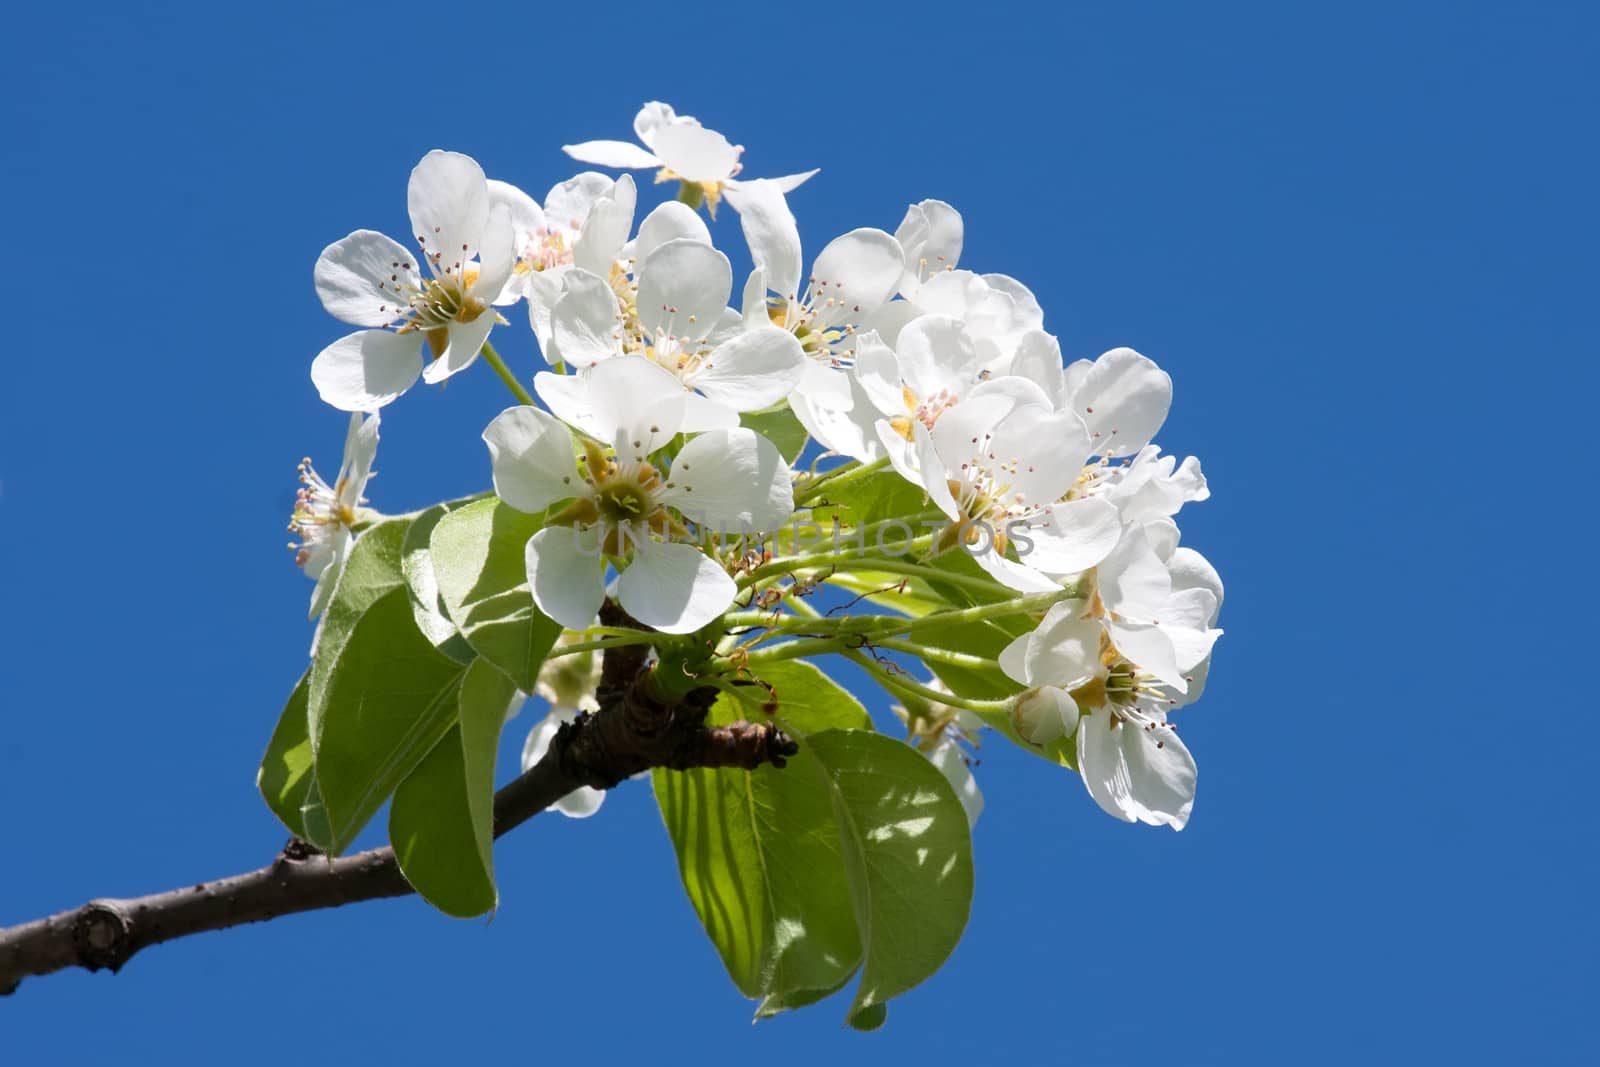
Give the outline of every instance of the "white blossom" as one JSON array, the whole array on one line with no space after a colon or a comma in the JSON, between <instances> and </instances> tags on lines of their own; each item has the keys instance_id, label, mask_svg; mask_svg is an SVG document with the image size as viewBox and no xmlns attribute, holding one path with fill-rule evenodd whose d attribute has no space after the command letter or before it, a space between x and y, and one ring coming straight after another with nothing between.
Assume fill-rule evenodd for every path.
<instances>
[{"instance_id":1,"label":"white blossom","mask_svg":"<svg viewBox=\"0 0 1600 1067\"><path fill-rule=\"evenodd\" d=\"M642 357L629 356L603 362L591 372L581 401L566 393L553 406L585 436L583 464L576 461L568 424L541 409L519 405L500 414L483 434L490 450L496 491L509 505L534 514L568 501L527 544L526 557L532 595L543 613L565 626L583 629L594 618L605 595L607 558L624 567L616 581L616 594L623 607L643 624L667 633L691 633L724 612L733 598L736 585L723 565L692 541L687 522L726 532L775 530L793 511L790 471L772 443L744 427L694 435L667 465L653 454L682 430L686 407L682 391L665 371ZM536 390L551 403L549 386L561 376L545 374L536 379Z\"/></svg>"},{"instance_id":2,"label":"white blossom","mask_svg":"<svg viewBox=\"0 0 1600 1067\"><path fill-rule=\"evenodd\" d=\"M646 103L634 119L634 130L640 144L611 140L597 140L563 146L563 152L580 161L618 169L657 169L656 182L678 181L695 189L704 198L713 217L723 194L744 184L734 178L743 169L739 159L745 148L730 143L724 135L704 127L692 116L678 115L670 105L654 101ZM792 190L817 173L816 169L771 180L784 192ZM735 197L728 197L739 211Z\"/></svg>"},{"instance_id":3,"label":"white blossom","mask_svg":"<svg viewBox=\"0 0 1600 1067\"><path fill-rule=\"evenodd\" d=\"M379 416L355 413L350 416L341 467L332 486L317 473L309 458L303 459L298 470L302 488L298 490L289 530L300 537L300 543L288 546L295 551L295 562L316 584L310 603L309 616L315 618L324 610L355 536L353 532L367 483L373 475L372 465L379 438Z\"/></svg>"},{"instance_id":4,"label":"white blossom","mask_svg":"<svg viewBox=\"0 0 1600 1067\"><path fill-rule=\"evenodd\" d=\"M324 401L344 411L375 411L409 390L420 373L427 382L438 383L474 363L498 317L490 305L501 293L514 266L513 233L508 206L491 203L487 182L479 165L466 155L434 150L413 169L408 188L408 208L426 279L402 244L372 230L358 230L324 249L314 271L317 292L325 308L339 320L366 328L350 334L324 349L313 361L311 376ZM424 368L424 346L433 358Z\"/></svg>"}]
</instances>

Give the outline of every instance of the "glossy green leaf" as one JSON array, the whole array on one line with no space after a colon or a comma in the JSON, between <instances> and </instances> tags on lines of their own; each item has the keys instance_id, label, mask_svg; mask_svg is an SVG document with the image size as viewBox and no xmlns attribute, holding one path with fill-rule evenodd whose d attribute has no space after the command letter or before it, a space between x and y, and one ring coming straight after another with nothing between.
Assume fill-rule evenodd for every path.
<instances>
[{"instance_id":1,"label":"glossy green leaf","mask_svg":"<svg viewBox=\"0 0 1600 1067\"><path fill-rule=\"evenodd\" d=\"M309 676L308 671L301 678L292 692L272 736L258 773L258 788L268 806L286 827L297 836L306 837L302 813L312 775L312 753L308 730L307 711Z\"/></svg>"},{"instance_id":2,"label":"glossy green leaf","mask_svg":"<svg viewBox=\"0 0 1600 1067\"><path fill-rule=\"evenodd\" d=\"M403 586L401 567L401 548L410 523L409 517L381 521L370 527L355 540L338 578L329 604L319 625L309 676L308 703L308 729L314 745L320 732L329 680L339 656L357 623L368 608L387 593Z\"/></svg>"},{"instance_id":3,"label":"glossy green leaf","mask_svg":"<svg viewBox=\"0 0 1600 1067\"><path fill-rule=\"evenodd\" d=\"M475 502L439 518L429 541L431 560L440 598L446 613L472 648L508 675L521 690L532 693L540 666L562 628L537 610L527 583L525 551L526 541L541 528L542 517L521 513L493 497Z\"/></svg>"},{"instance_id":4,"label":"glossy green leaf","mask_svg":"<svg viewBox=\"0 0 1600 1067\"><path fill-rule=\"evenodd\" d=\"M828 731L809 738L807 744L827 782L843 844L842 852L865 954L861 979L849 1016L871 1024L872 1014L862 1014L915 986L938 970L958 943L969 914L973 885L970 831L963 807L944 776L911 747L880 735L856 731Z\"/></svg>"},{"instance_id":5,"label":"glossy green leaf","mask_svg":"<svg viewBox=\"0 0 1600 1067\"><path fill-rule=\"evenodd\" d=\"M786 461L793 464L803 450L808 439L808 433L790 408L786 405L764 411L745 413L740 416L740 425L754 430L764 436L775 446Z\"/></svg>"},{"instance_id":6,"label":"glossy green leaf","mask_svg":"<svg viewBox=\"0 0 1600 1067\"><path fill-rule=\"evenodd\" d=\"M766 684L750 690L759 698L765 699L764 689L771 686L771 695L777 704L775 715L789 731L798 737L829 729L872 730L870 715L858 700L813 663L797 659L764 664L759 671L760 680ZM739 706L730 697L722 696L713 710L711 720L716 725L741 717L756 721L749 708Z\"/></svg>"},{"instance_id":7,"label":"glossy green leaf","mask_svg":"<svg viewBox=\"0 0 1600 1067\"><path fill-rule=\"evenodd\" d=\"M506 708L515 688L509 679L481 658L468 667L458 690L459 723L446 734L396 791L389 818L389 836L402 872L423 897L446 914L465 918L491 911L497 902L492 859L494 771L495 755Z\"/></svg>"},{"instance_id":8,"label":"glossy green leaf","mask_svg":"<svg viewBox=\"0 0 1600 1067\"><path fill-rule=\"evenodd\" d=\"M396 586L369 606L351 629L329 674L320 727L312 738L316 780L327 822L320 836L306 823L314 843L330 853L340 853L457 720L456 694L465 668L436 650L416 626L407 590Z\"/></svg>"},{"instance_id":9,"label":"glossy green leaf","mask_svg":"<svg viewBox=\"0 0 1600 1067\"><path fill-rule=\"evenodd\" d=\"M439 593L431 558L430 541L433 530L444 515L465 506L471 501L457 501L440 504L417 514L407 531L401 547L401 568L404 581L411 594L413 613L419 629L438 649L459 662L468 663L478 655L460 634L448 615Z\"/></svg>"},{"instance_id":10,"label":"glossy green leaf","mask_svg":"<svg viewBox=\"0 0 1600 1067\"><path fill-rule=\"evenodd\" d=\"M861 951L832 803L817 774L806 766L813 758L803 751L783 769L656 771L652 774L657 800L672 840L687 894L739 991L750 998L802 997L808 992L828 993L842 986L858 967Z\"/></svg>"},{"instance_id":11,"label":"glossy green leaf","mask_svg":"<svg viewBox=\"0 0 1600 1067\"><path fill-rule=\"evenodd\" d=\"M809 502L813 517L819 526L829 530L835 515L844 525L858 525L898 518L908 521L913 536L930 532L921 525L920 519L939 515L937 508L930 504L922 487L907 480L891 468L885 468L862 477L822 487L819 497ZM898 544L904 535L898 535L889 544Z\"/></svg>"},{"instance_id":12,"label":"glossy green leaf","mask_svg":"<svg viewBox=\"0 0 1600 1067\"><path fill-rule=\"evenodd\" d=\"M877 1003L860 1010L849 1017L848 1022L851 1027L859 1031L869 1032L881 1028L887 1020L887 1008L885 1004Z\"/></svg>"},{"instance_id":13,"label":"glossy green leaf","mask_svg":"<svg viewBox=\"0 0 1600 1067\"><path fill-rule=\"evenodd\" d=\"M464 761L467 803L470 811L473 838L486 868L492 877L492 853L496 759L509 705L516 692L515 683L485 660L477 660L465 673L458 698L459 724Z\"/></svg>"},{"instance_id":14,"label":"glossy green leaf","mask_svg":"<svg viewBox=\"0 0 1600 1067\"><path fill-rule=\"evenodd\" d=\"M862 978L849 1018L866 1029L882 1023L881 1005L931 975L946 959L964 930L972 894L970 835L963 807L942 775L910 746L867 731L831 729L811 734L783 770L654 772L655 790L691 902L736 985L747 996L762 998L758 1018L812 1003L843 987L859 968Z\"/></svg>"}]
</instances>

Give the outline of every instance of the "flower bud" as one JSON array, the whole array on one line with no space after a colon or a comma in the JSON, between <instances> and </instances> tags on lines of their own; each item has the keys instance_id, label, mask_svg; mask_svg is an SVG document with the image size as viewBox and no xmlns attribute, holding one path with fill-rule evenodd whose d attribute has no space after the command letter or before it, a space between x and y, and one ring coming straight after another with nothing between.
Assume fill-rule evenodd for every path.
<instances>
[{"instance_id":1,"label":"flower bud","mask_svg":"<svg viewBox=\"0 0 1600 1067\"><path fill-rule=\"evenodd\" d=\"M1056 687L1044 686L1019 695L1012 704L1010 716L1020 736L1031 744L1044 745L1061 738L1071 736L1077 729L1079 714L1077 706L1066 692Z\"/></svg>"}]
</instances>

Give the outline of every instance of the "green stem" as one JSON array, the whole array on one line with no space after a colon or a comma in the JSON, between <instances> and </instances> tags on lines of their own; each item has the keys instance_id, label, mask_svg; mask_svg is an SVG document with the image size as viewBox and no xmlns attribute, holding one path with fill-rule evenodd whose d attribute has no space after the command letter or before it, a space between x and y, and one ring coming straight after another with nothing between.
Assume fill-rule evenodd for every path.
<instances>
[{"instance_id":1,"label":"green stem","mask_svg":"<svg viewBox=\"0 0 1600 1067\"><path fill-rule=\"evenodd\" d=\"M927 662L937 662L973 670L986 670L995 666L995 660L951 650L928 646L900 638L881 637L872 639L875 646L911 654Z\"/></svg>"},{"instance_id":2,"label":"green stem","mask_svg":"<svg viewBox=\"0 0 1600 1067\"><path fill-rule=\"evenodd\" d=\"M924 629L984 621L1016 615L1029 615L1046 610L1055 603L1081 595L1075 585L1058 590L1018 597L998 603L934 612L918 618L884 615L863 615L813 619L785 619L775 624L770 615L757 612L734 612L722 617L724 627L763 627L780 636L839 638L876 641L880 638L910 633ZM794 654L777 655L779 648L752 654L751 661L759 662L769 658L791 658Z\"/></svg>"},{"instance_id":3,"label":"green stem","mask_svg":"<svg viewBox=\"0 0 1600 1067\"><path fill-rule=\"evenodd\" d=\"M1008 598L1014 597L1016 591L990 579L953 573L930 565L914 563L903 559L850 560L851 566L842 569L852 573L862 570L921 577L931 582L938 581L988 596Z\"/></svg>"},{"instance_id":4,"label":"green stem","mask_svg":"<svg viewBox=\"0 0 1600 1067\"><path fill-rule=\"evenodd\" d=\"M835 636L802 638L749 654L745 661L751 668L776 662L845 651L852 638Z\"/></svg>"},{"instance_id":5,"label":"green stem","mask_svg":"<svg viewBox=\"0 0 1600 1067\"><path fill-rule=\"evenodd\" d=\"M662 635L654 632L624 631L616 636L609 636L596 639L556 645L546 656L546 660L584 652L597 651L619 646L649 644L655 643Z\"/></svg>"},{"instance_id":6,"label":"green stem","mask_svg":"<svg viewBox=\"0 0 1600 1067\"><path fill-rule=\"evenodd\" d=\"M979 700L966 698L934 689L901 675L890 672L871 657L855 649L843 649L842 654L863 668L887 689L920 698L934 704L966 709L981 714L993 714L1007 712L1011 702L1007 700Z\"/></svg>"},{"instance_id":7,"label":"green stem","mask_svg":"<svg viewBox=\"0 0 1600 1067\"><path fill-rule=\"evenodd\" d=\"M740 578L737 583L740 589L746 589L769 578L784 576L796 571L829 567L839 570L872 569L887 570L891 568L876 566L882 560L907 566L919 566L904 562L904 556L932 547L935 535L929 534L909 541L903 546L903 554L898 557L886 557L871 555L881 548L864 546L858 550L838 550L818 551L803 555L776 557ZM935 571L940 577L946 572Z\"/></svg>"},{"instance_id":8,"label":"green stem","mask_svg":"<svg viewBox=\"0 0 1600 1067\"><path fill-rule=\"evenodd\" d=\"M494 369L503 382L520 403L526 405L534 405L535 401L531 394L523 387L492 345L487 339L483 344L481 354Z\"/></svg>"}]
</instances>

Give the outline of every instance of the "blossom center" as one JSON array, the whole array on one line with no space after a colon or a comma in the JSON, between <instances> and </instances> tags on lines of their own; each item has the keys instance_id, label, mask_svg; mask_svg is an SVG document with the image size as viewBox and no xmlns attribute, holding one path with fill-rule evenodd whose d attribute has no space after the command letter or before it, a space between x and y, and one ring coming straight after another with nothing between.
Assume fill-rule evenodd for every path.
<instances>
[{"instance_id":1,"label":"blossom center","mask_svg":"<svg viewBox=\"0 0 1600 1067\"><path fill-rule=\"evenodd\" d=\"M891 428L907 442L914 440L914 425L919 422L931 431L942 413L961 399L946 388L920 401L909 387L903 386L903 397L908 413L889 419Z\"/></svg>"},{"instance_id":2,"label":"blossom center","mask_svg":"<svg viewBox=\"0 0 1600 1067\"><path fill-rule=\"evenodd\" d=\"M287 546L295 553L295 564L304 567L318 549L335 541L341 529L353 526L356 517L353 508L341 502L341 492L345 486L343 480L336 486L330 486L317 472L307 457L299 464L298 473L302 486L298 491L288 530L301 539L301 543Z\"/></svg>"}]
</instances>

